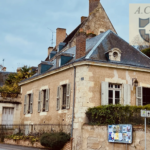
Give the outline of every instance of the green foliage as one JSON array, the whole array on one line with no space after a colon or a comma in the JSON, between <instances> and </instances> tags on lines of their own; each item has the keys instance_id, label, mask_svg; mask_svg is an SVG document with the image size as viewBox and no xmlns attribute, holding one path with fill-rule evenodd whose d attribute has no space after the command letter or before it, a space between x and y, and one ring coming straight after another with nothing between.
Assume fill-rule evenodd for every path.
<instances>
[{"instance_id":1,"label":"green foliage","mask_svg":"<svg viewBox=\"0 0 150 150\"><path fill-rule=\"evenodd\" d=\"M0 87L0 92L13 93L20 93L20 87L18 85L19 82L32 76L35 72L32 71L30 67L25 66L23 67L22 67L18 73L13 73L9 74L5 82L5 85L2 87Z\"/></svg>"},{"instance_id":2,"label":"green foliage","mask_svg":"<svg viewBox=\"0 0 150 150\"><path fill-rule=\"evenodd\" d=\"M142 52L149 57L150 57L150 48L145 48L147 49L144 49L140 52Z\"/></svg>"},{"instance_id":3,"label":"green foliage","mask_svg":"<svg viewBox=\"0 0 150 150\"><path fill-rule=\"evenodd\" d=\"M59 132L55 133L47 133L43 134L40 140L41 144L42 145L46 147L51 148L53 150L61 150L64 146L70 139L70 135L63 132Z\"/></svg>"},{"instance_id":4,"label":"green foliage","mask_svg":"<svg viewBox=\"0 0 150 150\"><path fill-rule=\"evenodd\" d=\"M38 137L30 136L26 136L22 134L16 134L14 135L10 135L5 138L9 139L13 139L14 141L21 140L25 141L28 140L33 144L35 142L39 142L39 138Z\"/></svg>"},{"instance_id":5,"label":"green foliage","mask_svg":"<svg viewBox=\"0 0 150 150\"><path fill-rule=\"evenodd\" d=\"M89 108L86 113L87 116L89 120L89 124L94 125L99 125L116 124L126 124L124 123L139 124L144 123L143 118L140 117L140 111L141 109L145 109L150 110L150 105L142 106L125 106L118 104L120 105L110 105L100 106L92 108Z\"/></svg>"}]
</instances>

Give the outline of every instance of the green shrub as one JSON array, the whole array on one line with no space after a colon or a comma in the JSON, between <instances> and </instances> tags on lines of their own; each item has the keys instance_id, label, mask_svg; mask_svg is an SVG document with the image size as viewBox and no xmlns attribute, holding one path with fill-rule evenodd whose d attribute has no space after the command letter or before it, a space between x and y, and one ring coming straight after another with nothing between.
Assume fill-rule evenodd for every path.
<instances>
[{"instance_id":1,"label":"green shrub","mask_svg":"<svg viewBox=\"0 0 150 150\"><path fill-rule=\"evenodd\" d=\"M134 106L112 105L106 105L104 106L100 106L92 108L89 108L86 113L87 116L89 120L89 124L94 125L100 125L117 124L123 124L127 123L136 124L143 124L144 122L140 115L140 111L141 109L145 109L150 110L150 105L142 106Z\"/></svg>"},{"instance_id":2,"label":"green shrub","mask_svg":"<svg viewBox=\"0 0 150 150\"><path fill-rule=\"evenodd\" d=\"M63 132L59 132L55 133L47 133L43 134L40 140L41 145L52 149L53 150L61 150L64 146L70 139L70 135Z\"/></svg>"},{"instance_id":3,"label":"green shrub","mask_svg":"<svg viewBox=\"0 0 150 150\"><path fill-rule=\"evenodd\" d=\"M145 48L147 49L144 49L140 52L142 52L149 57L150 57L150 48Z\"/></svg>"}]
</instances>

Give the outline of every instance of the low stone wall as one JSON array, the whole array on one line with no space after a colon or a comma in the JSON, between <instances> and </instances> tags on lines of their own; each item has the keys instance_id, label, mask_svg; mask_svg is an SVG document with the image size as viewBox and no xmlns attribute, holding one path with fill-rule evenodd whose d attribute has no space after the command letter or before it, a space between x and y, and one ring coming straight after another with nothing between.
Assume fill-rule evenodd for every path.
<instances>
[{"instance_id":1,"label":"low stone wall","mask_svg":"<svg viewBox=\"0 0 150 150\"><path fill-rule=\"evenodd\" d=\"M6 144L18 145L31 147L40 148L46 148L42 146L39 142L34 142L33 144L28 140L23 141L25 140L16 140L16 141L12 139L5 139L4 142Z\"/></svg>"},{"instance_id":2,"label":"low stone wall","mask_svg":"<svg viewBox=\"0 0 150 150\"><path fill-rule=\"evenodd\" d=\"M6 139L5 138L4 143L7 144L17 145L30 147L39 148L46 148L39 143L40 142L34 142L33 144L28 140L23 141L25 140L17 140L17 141L10 139ZM63 148L62 150L71 150L71 142L68 142Z\"/></svg>"},{"instance_id":3,"label":"low stone wall","mask_svg":"<svg viewBox=\"0 0 150 150\"><path fill-rule=\"evenodd\" d=\"M107 126L94 126L84 125L82 129L82 150L144 150L145 139L144 128L143 126L134 126L133 129L133 143L131 144L116 144L110 143L108 142L107 131ZM147 149L149 149L150 147L150 131L148 128L147 130Z\"/></svg>"}]
</instances>

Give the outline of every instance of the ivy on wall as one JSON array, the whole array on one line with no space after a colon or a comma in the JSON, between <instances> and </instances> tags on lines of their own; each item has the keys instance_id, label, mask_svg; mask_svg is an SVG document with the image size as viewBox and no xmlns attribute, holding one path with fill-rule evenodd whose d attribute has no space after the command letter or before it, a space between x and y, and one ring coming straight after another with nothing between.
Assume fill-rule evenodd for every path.
<instances>
[{"instance_id":1,"label":"ivy on wall","mask_svg":"<svg viewBox=\"0 0 150 150\"><path fill-rule=\"evenodd\" d=\"M89 108L86 113L86 117L87 116L89 120L89 124L92 125L100 125L117 124L128 124L139 125L144 124L144 120L143 119L140 115L140 111L141 109L145 109L150 110L150 105L142 106L125 106L118 104L120 105L108 105L100 106L92 108Z\"/></svg>"}]
</instances>

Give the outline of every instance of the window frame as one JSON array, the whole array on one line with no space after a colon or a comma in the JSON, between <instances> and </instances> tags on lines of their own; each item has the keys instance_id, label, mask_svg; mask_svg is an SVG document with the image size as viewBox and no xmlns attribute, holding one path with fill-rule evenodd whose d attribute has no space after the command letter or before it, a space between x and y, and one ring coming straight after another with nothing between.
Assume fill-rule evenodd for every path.
<instances>
[{"instance_id":1,"label":"window frame","mask_svg":"<svg viewBox=\"0 0 150 150\"><path fill-rule=\"evenodd\" d=\"M61 108L62 110L66 110L67 109L67 99L66 99L66 96L67 96L67 84L64 84L60 86L62 87L62 94L61 94L61 97L62 97L61 103L62 105L61 105ZM64 93L64 87L65 87L65 93ZM64 95L64 94L66 94ZM65 99L65 101L64 100ZM65 103L65 104L64 103ZM64 108L63 107L64 107Z\"/></svg>"},{"instance_id":2,"label":"window frame","mask_svg":"<svg viewBox=\"0 0 150 150\"><path fill-rule=\"evenodd\" d=\"M108 86L108 104L110 105L111 104L116 105L117 104L121 104L121 99L122 89L122 85L120 84L109 83ZM112 103L110 103L110 99L109 92L112 91ZM114 97L116 96L116 92L119 92L119 98ZM116 103L116 99L119 99L119 103Z\"/></svg>"}]
</instances>

